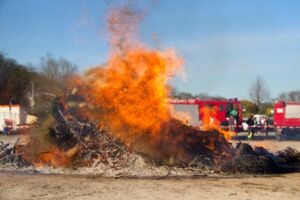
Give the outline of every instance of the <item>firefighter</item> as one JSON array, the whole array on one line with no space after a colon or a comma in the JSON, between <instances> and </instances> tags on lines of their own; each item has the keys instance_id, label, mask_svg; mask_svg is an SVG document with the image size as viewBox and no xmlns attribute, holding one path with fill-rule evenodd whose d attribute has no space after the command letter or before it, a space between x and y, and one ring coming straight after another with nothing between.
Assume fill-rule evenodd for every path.
<instances>
[{"instance_id":1,"label":"firefighter","mask_svg":"<svg viewBox=\"0 0 300 200\"><path fill-rule=\"evenodd\" d=\"M235 116L230 115L229 120L229 130L233 132L235 132L236 121L234 117Z\"/></svg>"},{"instance_id":2,"label":"firefighter","mask_svg":"<svg viewBox=\"0 0 300 200\"><path fill-rule=\"evenodd\" d=\"M254 135L255 131L255 126L254 128L255 123L253 115L252 115L248 118L247 122L248 128L248 139L252 139Z\"/></svg>"},{"instance_id":3,"label":"firefighter","mask_svg":"<svg viewBox=\"0 0 300 200\"><path fill-rule=\"evenodd\" d=\"M235 108L231 110L230 113L229 124L229 128L231 131L236 133L236 137L237 136L238 126L238 112L236 108Z\"/></svg>"},{"instance_id":4,"label":"firefighter","mask_svg":"<svg viewBox=\"0 0 300 200\"><path fill-rule=\"evenodd\" d=\"M236 109L232 109L230 112L230 115L234 117L235 121L237 117L237 113L238 114Z\"/></svg>"},{"instance_id":5,"label":"firefighter","mask_svg":"<svg viewBox=\"0 0 300 200\"><path fill-rule=\"evenodd\" d=\"M230 111L230 115L234 117L236 124L236 125L239 124L239 119L238 110L239 109L235 108Z\"/></svg>"}]
</instances>

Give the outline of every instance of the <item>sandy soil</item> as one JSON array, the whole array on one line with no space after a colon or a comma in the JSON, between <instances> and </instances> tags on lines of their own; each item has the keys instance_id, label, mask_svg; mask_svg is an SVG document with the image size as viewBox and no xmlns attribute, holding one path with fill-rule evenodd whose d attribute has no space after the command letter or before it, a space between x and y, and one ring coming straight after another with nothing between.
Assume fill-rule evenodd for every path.
<instances>
[{"instance_id":1,"label":"sandy soil","mask_svg":"<svg viewBox=\"0 0 300 200\"><path fill-rule=\"evenodd\" d=\"M75 200L122 199L194 199L205 199L207 200L220 199L224 200L229 199L257 199L268 200L299 199L300 195L300 173L284 175L274 176L242 177L228 178L199 177L191 179L185 178L159 179L110 179L98 177L55 175L1 173L0 176L0 199L4 200L8 199L15 200L19 199L26 200L36 199Z\"/></svg>"},{"instance_id":2,"label":"sandy soil","mask_svg":"<svg viewBox=\"0 0 300 200\"><path fill-rule=\"evenodd\" d=\"M190 178L139 179L120 178L118 179L87 175L65 175L43 174L31 172L10 171L0 171L0 200L33 199L56 199L92 200L101 199L173 199L204 199L208 200L217 199L250 199L278 200L287 199L292 200L300 199L300 173L287 174L267 176L245 176L223 177L205 177L205 176ZM252 145L263 146L273 152L284 149L289 146L300 150L300 142L294 141L287 141L279 142L272 140L266 140L264 141L247 141ZM7 142L14 142L19 136L0 136L0 140ZM26 137L22 137L21 141L26 143Z\"/></svg>"}]
</instances>

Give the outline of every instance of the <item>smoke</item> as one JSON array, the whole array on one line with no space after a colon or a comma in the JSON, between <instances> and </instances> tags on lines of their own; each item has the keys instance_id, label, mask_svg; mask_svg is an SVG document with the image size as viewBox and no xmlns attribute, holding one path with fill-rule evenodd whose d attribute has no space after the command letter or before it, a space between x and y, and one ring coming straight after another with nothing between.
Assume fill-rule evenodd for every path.
<instances>
[{"instance_id":1,"label":"smoke","mask_svg":"<svg viewBox=\"0 0 300 200\"><path fill-rule=\"evenodd\" d=\"M118 53L125 52L135 49L133 48L141 47L141 43L139 41L139 35L138 28L139 24L144 17L144 15L142 11L135 8L129 4L125 4L116 8L110 8L108 12L107 19L107 27L109 34L109 41L112 53Z\"/></svg>"},{"instance_id":2,"label":"smoke","mask_svg":"<svg viewBox=\"0 0 300 200\"><path fill-rule=\"evenodd\" d=\"M107 17L107 26L109 37L110 51L111 53L105 66L101 66L90 70L86 73L85 81L89 89L86 92L89 102L100 109L95 112L94 117L106 122L109 126L112 133L119 138L125 143L130 145L138 137L144 135L150 135L151 139L159 137L161 124L166 123L170 118L170 105L168 104L169 88L167 82L181 68L182 60L176 55L175 51L171 49L163 51L158 51L144 45L139 38L139 25L144 16L142 12L134 8L128 4L109 9Z\"/></svg>"}]
</instances>

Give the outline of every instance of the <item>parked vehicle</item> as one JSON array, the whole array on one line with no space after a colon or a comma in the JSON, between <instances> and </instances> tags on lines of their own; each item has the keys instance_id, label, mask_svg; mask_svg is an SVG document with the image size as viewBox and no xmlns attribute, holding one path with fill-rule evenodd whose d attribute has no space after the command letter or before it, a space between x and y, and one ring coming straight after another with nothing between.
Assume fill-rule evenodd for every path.
<instances>
[{"instance_id":1,"label":"parked vehicle","mask_svg":"<svg viewBox=\"0 0 300 200\"><path fill-rule=\"evenodd\" d=\"M280 101L274 104L274 125L276 133L276 137L278 140L285 139L300 139L300 103Z\"/></svg>"},{"instance_id":2,"label":"parked vehicle","mask_svg":"<svg viewBox=\"0 0 300 200\"><path fill-rule=\"evenodd\" d=\"M0 131L1 131L5 134L7 134L13 131L16 131L18 123L19 125L20 123L21 114L20 111L20 106L18 105L0 105Z\"/></svg>"},{"instance_id":3,"label":"parked vehicle","mask_svg":"<svg viewBox=\"0 0 300 200\"><path fill-rule=\"evenodd\" d=\"M212 107L215 109L216 113L216 118L220 123L222 128L224 129L228 129L229 127L229 122L230 112L234 109L236 110L237 114L235 131L237 132L242 130L242 108L241 103L237 99L221 100L212 100L190 99L185 100L175 99L170 99L169 101L173 106L176 112L181 112L188 113L191 118L191 125L195 126L199 126L201 124L201 120L203 116L202 112L201 114L201 109L205 107Z\"/></svg>"},{"instance_id":4,"label":"parked vehicle","mask_svg":"<svg viewBox=\"0 0 300 200\"><path fill-rule=\"evenodd\" d=\"M263 132L267 134L268 132L273 131L274 131L274 127L272 118L267 117L269 116L259 114L255 114L257 115L254 115L254 117L256 120L256 131L259 132Z\"/></svg>"}]
</instances>

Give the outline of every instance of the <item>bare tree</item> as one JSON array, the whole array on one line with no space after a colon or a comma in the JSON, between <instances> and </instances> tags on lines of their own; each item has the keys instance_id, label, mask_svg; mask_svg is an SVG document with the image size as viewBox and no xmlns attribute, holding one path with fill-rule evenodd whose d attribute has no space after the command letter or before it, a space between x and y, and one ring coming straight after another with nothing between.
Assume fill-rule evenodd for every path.
<instances>
[{"instance_id":1,"label":"bare tree","mask_svg":"<svg viewBox=\"0 0 300 200\"><path fill-rule=\"evenodd\" d=\"M76 71L77 70L77 66L72 63L64 58L55 59L52 55L48 53L45 57L41 57L39 68L41 69L41 72L49 78L52 79L59 81L69 77L73 75Z\"/></svg>"},{"instance_id":2,"label":"bare tree","mask_svg":"<svg viewBox=\"0 0 300 200\"><path fill-rule=\"evenodd\" d=\"M64 58L60 58L58 59L54 58L51 54L48 53L45 57L41 57L40 62L38 66L42 75L44 75L47 79L47 83L44 80L44 84L47 84L49 89L53 93L58 92L56 91L64 90L70 79L76 72L77 70L77 66Z\"/></svg>"},{"instance_id":3,"label":"bare tree","mask_svg":"<svg viewBox=\"0 0 300 200\"><path fill-rule=\"evenodd\" d=\"M0 53L0 104L8 104L12 99L17 103L21 104L23 106L27 106L28 104L28 93L30 88L30 84L33 79L36 75L36 73L31 69L24 65L19 64L16 60L9 58L8 58L2 53Z\"/></svg>"},{"instance_id":4,"label":"bare tree","mask_svg":"<svg viewBox=\"0 0 300 200\"><path fill-rule=\"evenodd\" d=\"M300 90L293 90L295 91L284 92L286 93L281 93L278 98L284 100L284 101L297 102L299 103L300 101Z\"/></svg>"},{"instance_id":5,"label":"bare tree","mask_svg":"<svg viewBox=\"0 0 300 200\"><path fill-rule=\"evenodd\" d=\"M170 97L175 98L178 96L179 91L176 87L172 86L169 85L170 95Z\"/></svg>"},{"instance_id":6,"label":"bare tree","mask_svg":"<svg viewBox=\"0 0 300 200\"><path fill-rule=\"evenodd\" d=\"M251 100L257 105L259 113L260 112L263 110L263 103L269 100L270 98L270 93L269 89L266 84L264 80L261 76L257 76L253 83L251 85L249 91L249 95Z\"/></svg>"}]
</instances>

